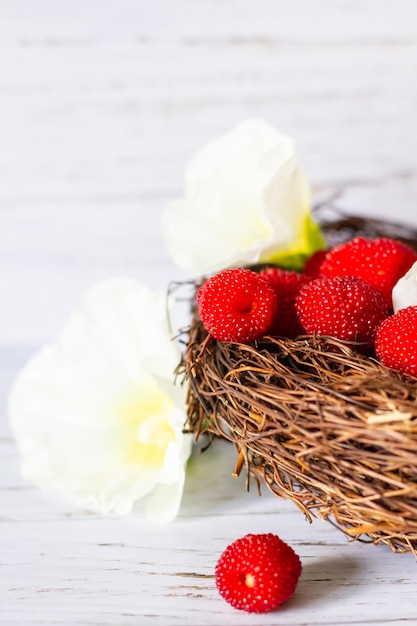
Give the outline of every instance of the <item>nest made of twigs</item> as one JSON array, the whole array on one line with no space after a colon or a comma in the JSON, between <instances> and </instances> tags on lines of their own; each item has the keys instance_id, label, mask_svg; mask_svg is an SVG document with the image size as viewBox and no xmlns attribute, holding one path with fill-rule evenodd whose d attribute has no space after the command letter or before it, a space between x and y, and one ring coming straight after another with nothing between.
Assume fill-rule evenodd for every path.
<instances>
[{"instance_id":1,"label":"nest made of twigs","mask_svg":"<svg viewBox=\"0 0 417 626\"><path fill-rule=\"evenodd\" d=\"M294 340L266 337L247 345L214 341L208 337L196 310L189 332L183 368L190 384L187 398L188 427L197 437L203 433L224 437L235 444L238 455L234 471L237 475L244 464L249 476L262 479L275 495L293 500L310 520L314 517L331 520L352 539L366 538L373 543L386 543L396 552L412 551L417 557L417 380L405 378L384 366L374 358L356 352L352 345L330 338L300 337ZM360 218L343 218L321 224L330 244L358 235L395 237L417 247L417 231L404 226Z\"/></svg>"}]
</instances>

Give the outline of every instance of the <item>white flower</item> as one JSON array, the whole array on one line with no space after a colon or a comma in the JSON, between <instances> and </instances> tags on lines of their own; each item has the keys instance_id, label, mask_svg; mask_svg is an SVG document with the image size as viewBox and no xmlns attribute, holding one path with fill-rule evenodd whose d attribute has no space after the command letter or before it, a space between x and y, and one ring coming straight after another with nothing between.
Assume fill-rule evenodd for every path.
<instances>
[{"instance_id":1,"label":"white flower","mask_svg":"<svg viewBox=\"0 0 417 626\"><path fill-rule=\"evenodd\" d=\"M310 217L310 195L308 182L295 153L293 140L281 134L263 121L249 119L232 131L210 142L196 153L186 168L185 179L185 197L174 201L165 211L163 227L169 250L176 264L194 275L209 273L228 267L251 264L264 261L300 265L300 254L305 258L324 245L319 229Z\"/></svg>"},{"instance_id":2,"label":"white flower","mask_svg":"<svg viewBox=\"0 0 417 626\"><path fill-rule=\"evenodd\" d=\"M38 485L61 493L76 505L103 514L127 515L136 502L147 496L147 514L159 522L171 521L178 513L185 477L185 465L191 449L190 435L183 435L184 413L184 389L174 383L173 372L179 360L178 346L170 339L167 323L167 303L164 293L156 294L129 279L112 279L94 287L71 318L56 343L45 348L30 361L17 377L11 393L9 405L11 424L23 458L22 475Z\"/></svg>"},{"instance_id":3,"label":"white flower","mask_svg":"<svg viewBox=\"0 0 417 626\"><path fill-rule=\"evenodd\" d=\"M413 265L404 276L400 278L394 287L392 293L392 299L394 312L409 306L417 306L417 262L413 264Z\"/></svg>"}]
</instances>

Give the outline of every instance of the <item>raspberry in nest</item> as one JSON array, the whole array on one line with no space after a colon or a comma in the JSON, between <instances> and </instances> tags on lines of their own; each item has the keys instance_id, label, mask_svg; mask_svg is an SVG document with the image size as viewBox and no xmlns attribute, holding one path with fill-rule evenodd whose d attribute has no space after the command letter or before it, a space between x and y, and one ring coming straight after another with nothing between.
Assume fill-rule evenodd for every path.
<instances>
[{"instance_id":1,"label":"raspberry in nest","mask_svg":"<svg viewBox=\"0 0 417 626\"><path fill-rule=\"evenodd\" d=\"M320 266L320 275L330 277L345 275L356 276L376 289L382 294L388 307L392 310L392 289L397 282L409 269L417 259L417 254L413 249L401 242L389 238L367 239L360 236L348 242L341 244L328 251Z\"/></svg>"},{"instance_id":2,"label":"raspberry in nest","mask_svg":"<svg viewBox=\"0 0 417 626\"><path fill-rule=\"evenodd\" d=\"M386 366L393 369L398 370L405 374L417 377L417 306L410 306L400 310L383 321L376 331L375 344L375 350L377 358Z\"/></svg>"},{"instance_id":3,"label":"raspberry in nest","mask_svg":"<svg viewBox=\"0 0 417 626\"><path fill-rule=\"evenodd\" d=\"M379 292L359 278L348 276L339 276L332 278L317 278L301 288L300 292L296 299L296 309L301 323L306 333L321 336L328 336L347 341L355 341L366 344L363 348L372 347L376 329L388 315L388 308L382 296Z\"/></svg>"},{"instance_id":4,"label":"raspberry in nest","mask_svg":"<svg viewBox=\"0 0 417 626\"><path fill-rule=\"evenodd\" d=\"M303 274L311 277L312 278L316 278L320 276L320 271L321 265L323 261L327 254L327 250L318 250L310 256L305 265L303 269Z\"/></svg>"},{"instance_id":5,"label":"raspberry in nest","mask_svg":"<svg viewBox=\"0 0 417 626\"><path fill-rule=\"evenodd\" d=\"M216 585L221 596L235 608L254 613L265 613L273 610L292 596L296 588L302 569L301 561L292 548L277 536L271 533L265 534L249 534L237 540L228 546L218 561L215 570Z\"/></svg>"},{"instance_id":6,"label":"raspberry in nest","mask_svg":"<svg viewBox=\"0 0 417 626\"><path fill-rule=\"evenodd\" d=\"M199 289L197 293L197 303L202 322L207 331L214 338L221 341L248 343L265 335L271 326L278 308L276 295L271 287L256 273L248 269L238 268L222 271L208 279Z\"/></svg>"},{"instance_id":7,"label":"raspberry in nest","mask_svg":"<svg viewBox=\"0 0 417 626\"><path fill-rule=\"evenodd\" d=\"M303 334L304 330L299 321L295 308L295 299L302 286L313 280L308 276L293 271L289 271L279 268L271 267L261 271L260 275L273 289L277 297L278 305L278 312L275 317L271 328L268 334L278 337L294 338L301 334Z\"/></svg>"}]
</instances>

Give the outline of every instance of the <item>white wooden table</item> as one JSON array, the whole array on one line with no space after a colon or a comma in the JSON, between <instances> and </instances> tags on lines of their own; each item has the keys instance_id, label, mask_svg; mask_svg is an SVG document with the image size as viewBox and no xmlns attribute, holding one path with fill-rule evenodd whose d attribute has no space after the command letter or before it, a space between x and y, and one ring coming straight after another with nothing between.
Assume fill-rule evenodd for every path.
<instances>
[{"instance_id":1,"label":"white wooden table","mask_svg":"<svg viewBox=\"0 0 417 626\"><path fill-rule=\"evenodd\" d=\"M286 0L122 0L57 1L0 0L0 397L0 623L7 625L179 625L194 624L390 625L417 624L415 559L410 555L395 555L385 548L349 542L328 523L308 524L294 506L265 494L245 493L243 479L231 479L233 456L224 444L190 461L184 499L179 518L167 527L156 527L138 515L122 520L88 515L33 487L19 477L20 460L8 426L5 403L14 375L37 348L54 338L82 294L98 280L116 275L130 276L150 286L163 287L182 276L167 256L159 229L162 207L181 191L184 164L197 146L247 117L263 117L296 139L300 155L318 198L343 188L342 205L352 212L391 217L417 224L417 6L414 0ZM233 610L218 597L213 580L213 566L227 543L248 532L275 532L294 546L305 566L295 597L274 614L252 616Z\"/></svg>"}]
</instances>

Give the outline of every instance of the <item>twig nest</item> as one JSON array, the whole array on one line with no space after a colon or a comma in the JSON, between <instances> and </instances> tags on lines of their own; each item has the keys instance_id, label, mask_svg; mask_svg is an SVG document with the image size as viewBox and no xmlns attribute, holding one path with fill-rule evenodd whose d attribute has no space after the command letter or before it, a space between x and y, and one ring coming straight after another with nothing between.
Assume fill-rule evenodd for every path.
<instances>
[{"instance_id":1,"label":"twig nest","mask_svg":"<svg viewBox=\"0 0 417 626\"><path fill-rule=\"evenodd\" d=\"M366 536L373 543L386 543L396 552L412 551L417 557L417 379L407 378L383 365L374 358L357 352L354 345L328 337L301 336L295 339L265 337L249 344L220 342L209 337L196 310L189 332L183 367L189 383L187 406L188 418L187 426L197 437L202 433L223 437L234 443L237 453L235 474L245 465L249 476L264 482L276 496L294 501L310 521L316 517L332 521L353 540ZM360 235L370 237L395 237L417 247L417 232L404 226L354 217L321 224L330 244Z\"/></svg>"}]
</instances>

